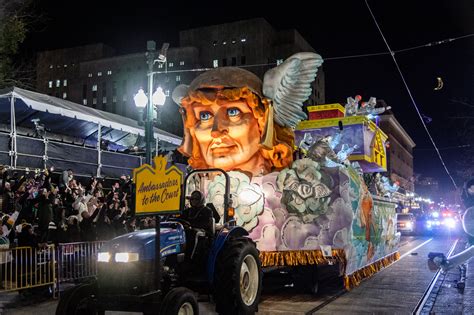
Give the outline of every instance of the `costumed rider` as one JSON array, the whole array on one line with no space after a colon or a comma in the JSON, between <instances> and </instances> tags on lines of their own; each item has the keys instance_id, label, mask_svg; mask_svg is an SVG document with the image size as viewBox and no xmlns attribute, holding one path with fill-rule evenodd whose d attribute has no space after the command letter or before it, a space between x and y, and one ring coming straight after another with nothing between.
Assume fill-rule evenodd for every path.
<instances>
[{"instance_id":1,"label":"costumed rider","mask_svg":"<svg viewBox=\"0 0 474 315\"><path fill-rule=\"evenodd\" d=\"M182 214L180 218L190 223L192 229L187 231L188 237L189 240L193 240L192 247L191 245L192 250L190 254L190 258L193 258L197 248L198 244L199 238L207 236L212 237L213 235L214 218L212 209L204 204L205 200L204 195L199 191L193 191L188 199L190 203L190 207L184 209ZM189 254L189 247L188 252Z\"/></svg>"},{"instance_id":2,"label":"costumed rider","mask_svg":"<svg viewBox=\"0 0 474 315\"><path fill-rule=\"evenodd\" d=\"M462 217L462 225L468 239L468 243L465 250L453 256L446 258L444 254L440 253L429 253L429 266L441 268L446 271L465 263L474 256L474 179L471 179L465 183L461 197L462 198L466 208L467 208Z\"/></svg>"}]
</instances>

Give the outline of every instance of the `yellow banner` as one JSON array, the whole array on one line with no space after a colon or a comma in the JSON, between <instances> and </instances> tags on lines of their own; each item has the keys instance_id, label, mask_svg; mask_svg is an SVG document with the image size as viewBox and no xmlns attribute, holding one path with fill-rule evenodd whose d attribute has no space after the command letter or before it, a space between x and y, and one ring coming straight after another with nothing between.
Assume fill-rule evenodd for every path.
<instances>
[{"instance_id":1,"label":"yellow banner","mask_svg":"<svg viewBox=\"0 0 474 315\"><path fill-rule=\"evenodd\" d=\"M136 185L135 194L135 211L136 215L150 214L159 214L178 213L180 210L183 175L181 171L175 165L166 169L167 162L166 157L158 156L154 158L155 169L147 163L138 168L134 169L134 181Z\"/></svg>"}]
</instances>

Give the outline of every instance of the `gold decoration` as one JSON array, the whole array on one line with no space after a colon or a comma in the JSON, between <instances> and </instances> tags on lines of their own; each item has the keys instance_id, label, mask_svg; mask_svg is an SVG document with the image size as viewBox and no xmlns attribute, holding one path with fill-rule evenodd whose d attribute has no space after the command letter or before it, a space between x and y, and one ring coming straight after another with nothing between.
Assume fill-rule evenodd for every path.
<instances>
[{"instance_id":1,"label":"gold decoration","mask_svg":"<svg viewBox=\"0 0 474 315\"><path fill-rule=\"evenodd\" d=\"M386 256L383 258L378 260L373 263L362 268L349 275L344 275L344 286L346 290L350 290L355 287L359 285L363 279L369 278L382 269L388 266L400 258L400 252L396 252Z\"/></svg>"},{"instance_id":2,"label":"gold decoration","mask_svg":"<svg viewBox=\"0 0 474 315\"><path fill-rule=\"evenodd\" d=\"M276 266L287 266L310 265L319 265L323 264L326 265L331 264L340 263L345 267L341 270L345 270L346 260L344 250L340 249L332 249L332 256L330 257L324 256L321 250L306 250L286 251L264 252L260 252L260 259L263 267Z\"/></svg>"}]
</instances>

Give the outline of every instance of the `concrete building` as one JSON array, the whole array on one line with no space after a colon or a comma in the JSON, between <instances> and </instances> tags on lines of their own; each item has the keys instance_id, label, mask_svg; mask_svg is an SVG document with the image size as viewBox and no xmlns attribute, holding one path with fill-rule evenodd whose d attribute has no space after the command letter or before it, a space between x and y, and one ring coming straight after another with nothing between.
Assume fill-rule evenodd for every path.
<instances>
[{"instance_id":1,"label":"concrete building","mask_svg":"<svg viewBox=\"0 0 474 315\"><path fill-rule=\"evenodd\" d=\"M255 73L262 78L265 71L281 62L295 52L314 50L296 30L277 31L265 20L260 18L180 31L180 47L170 48L167 54L167 61L161 68L156 65L155 70L160 72L154 76L156 86L160 85L168 96L174 89L178 84L188 84L205 69L217 67L230 66L243 67ZM145 53L122 55L116 55L113 49L103 44L83 46L42 52L37 55L37 91L85 105L136 119L138 114L133 101L133 97L140 87L147 89L147 67ZM182 122L175 105L169 97L162 110L160 128L179 135L182 133ZM321 68L313 85L314 89L308 104L323 104L325 100L324 89L324 73Z\"/></svg>"},{"instance_id":2,"label":"concrete building","mask_svg":"<svg viewBox=\"0 0 474 315\"><path fill-rule=\"evenodd\" d=\"M413 159L413 149L416 145L408 134L396 118L393 112L390 110L384 114L379 116L379 126L388 136L388 143L389 141L388 150L387 172L390 179L394 182L399 182L401 188L401 192L414 192ZM380 106L387 106L383 100L379 100Z\"/></svg>"}]
</instances>

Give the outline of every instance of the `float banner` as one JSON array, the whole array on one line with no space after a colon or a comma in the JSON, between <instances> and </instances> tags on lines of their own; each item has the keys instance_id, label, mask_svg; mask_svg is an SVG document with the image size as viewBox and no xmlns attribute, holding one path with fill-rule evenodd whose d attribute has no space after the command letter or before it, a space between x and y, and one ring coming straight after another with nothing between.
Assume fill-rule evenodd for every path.
<instances>
[{"instance_id":1,"label":"float banner","mask_svg":"<svg viewBox=\"0 0 474 315\"><path fill-rule=\"evenodd\" d=\"M172 214L179 213L182 199L181 195L183 179L183 173L178 167L174 166L167 168L167 162L166 157L158 156L154 158L155 169L151 165L145 164L138 168L134 169L134 179L136 186L135 211L136 215Z\"/></svg>"}]
</instances>

